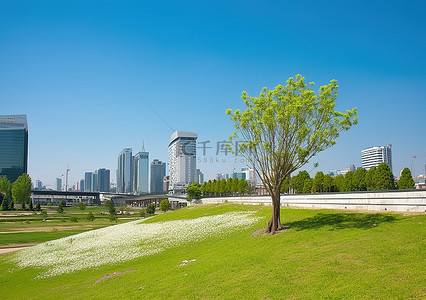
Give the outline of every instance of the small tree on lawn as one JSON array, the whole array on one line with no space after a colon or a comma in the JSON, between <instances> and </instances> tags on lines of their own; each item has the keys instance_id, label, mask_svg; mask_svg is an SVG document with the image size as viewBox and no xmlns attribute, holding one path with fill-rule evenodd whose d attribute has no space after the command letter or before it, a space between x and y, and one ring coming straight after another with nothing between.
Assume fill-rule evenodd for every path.
<instances>
[{"instance_id":1,"label":"small tree on lawn","mask_svg":"<svg viewBox=\"0 0 426 300\"><path fill-rule=\"evenodd\" d=\"M8 210L9 208L9 199L11 195L12 191L12 185L11 183L6 176L4 176L0 178L0 192L4 192L4 196L3 200L1 204L1 210Z\"/></svg>"},{"instance_id":2,"label":"small tree on lawn","mask_svg":"<svg viewBox=\"0 0 426 300\"><path fill-rule=\"evenodd\" d=\"M346 187L345 182L345 178L341 173L334 178L334 183L336 187L337 191L342 192L344 192Z\"/></svg>"},{"instance_id":3,"label":"small tree on lawn","mask_svg":"<svg viewBox=\"0 0 426 300\"><path fill-rule=\"evenodd\" d=\"M64 212L63 203L62 201L61 201L58 206L57 211L59 213L63 213Z\"/></svg>"},{"instance_id":4,"label":"small tree on lawn","mask_svg":"<svg viewBox=\"0 0 426 300\"><path fill-rule=\"evenodd\" d=\"M41 206L39 202L37 202L35 210L37 211L41 211Z\"/></svg>"},{"instance_id":5,"label":"small tree on lawn","mask_svg":"<svg viewBox=\"0 0 426 300\"><path fill-rule=\"evenodd\" d=\"M87 214L87 220L90 221L94 221L95 219L95 218L92 212L89 212L88 216Z\"/></svg>"},{"instance_id":6,"label":"small tree on lawn","mask_svg":"<svg viewBox=\"0 0 426 300\"><path fill-rule=\"evenodd\" d=\"M317 94L312 90L314 83L306 84L302 76L297 74L296 78L288 78L286 87L279 85L273 90L263 89L258 97L250 97L245 91L241 94L247 110L242 112L238 109L233 112L228 108L227 113L234 124L235 131L230 137L240 154L246 158L255 169L265 188L272 198L273 210L271 218L264 232L274 232L281 229L280 214L280 187L286 177L309 162L312 157L335 144L335 139L339 137L340 132L347 130L353 125L357 123L356 108L343 113L335 110L338 84L334 79L327 85L321 86Z\"/></svg>"},{"instance_id":7,"label":"small tree on lawn","mask_svg":"<svg viewBox=\"0 0 426 300\"><path fill-rule=\"evenodd\" d=\"M168 199L163 199L160 203L159 208L163 211L165 212L166 211L170 210L171 206L171 205Z\"/></svg>"},{"instance_id":8,"label":"small tree on lawn","mask_svg":"<svg viewBox=\"0 0 426 300\"><path fill-rule=\"evenodd\" d=\"M155 214L155 205L154 203L150 203L147 207L146 212L151 215Z\"/></svg>"},{"instance_id":9,"label":"small tree on lawn","mask_svg":"<svg viewBox=\"0 0 426 300\"><path fill-rule=\"evenodd\" d=\"M31 180L30 176L26 173L25 173L18 177L18 178L12 185L12 196L15 203L19 203L22 204L22 209L25 209L25 204L30 201L31 191Z\"/></svg>"},{"instance_id":10,"label":"small tree on lawn","mask_svg":"<svg viewBox=\"0 0 426 300\"><path fill-rule=\"evenodd\" d=\"M107 208L110 215L115 215L117 214L114 202L112 201L114 200L106 200L104 204L105 207Z\"/></svg>"},{"instance_id":11,"label":"small tree on lawn","mask_svg":"<svg viewBox=\"0 0 426 300\"><path fill-rule=\"evenodd\" d=\"M399 180L397 184L398 184L398 189L414 189L415 187L415 183L412 177L411 171L407 168L404 168L401 173L400 179Z\"/></svg>"}]
</instances>

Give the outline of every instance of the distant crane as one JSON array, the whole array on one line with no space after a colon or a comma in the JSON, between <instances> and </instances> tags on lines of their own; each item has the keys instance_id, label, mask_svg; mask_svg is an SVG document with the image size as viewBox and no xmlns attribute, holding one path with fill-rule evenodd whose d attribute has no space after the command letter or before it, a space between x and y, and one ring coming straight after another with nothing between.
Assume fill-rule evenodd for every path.
<instances>
[{"instance_id":1,"label":"distant crane","mask_svg":"<svg viewBox=\"0 0 426 300\"><path fill-rule=\"evenodd\" d=\"M411 164L411 168L412 176L415 177L415 170L414 159L421 157L426 157L426 155L414 155L416 156L412 156ZM425 168L425 172L426 174L426 170Z\"/></svg>"}]
</instances>

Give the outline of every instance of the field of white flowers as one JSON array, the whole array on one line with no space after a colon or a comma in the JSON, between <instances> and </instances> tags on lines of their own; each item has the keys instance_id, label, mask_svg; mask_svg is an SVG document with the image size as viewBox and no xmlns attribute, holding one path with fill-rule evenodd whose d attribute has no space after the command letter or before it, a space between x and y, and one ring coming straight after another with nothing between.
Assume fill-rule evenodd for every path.
<instances>
[{"instance_id":1,"label":"field of white flowers","mask_svg":"<svg viewBox=\"0 0 426 300\"><path fill-rule=\"evenodd\" d=\"M231 212L226 214L202 217L196 219L161 222L146 224L141 221L135 221L91 231L44 243L15 252L10 258L21 268L27 267L42 268L41 273L35 278L43 278L72 272L98 266L122 262L145 256L156 254L170 248L204 240L208 238L222 236L251 225L259 219L253 212Z\"/></svg>"}]
</instances>

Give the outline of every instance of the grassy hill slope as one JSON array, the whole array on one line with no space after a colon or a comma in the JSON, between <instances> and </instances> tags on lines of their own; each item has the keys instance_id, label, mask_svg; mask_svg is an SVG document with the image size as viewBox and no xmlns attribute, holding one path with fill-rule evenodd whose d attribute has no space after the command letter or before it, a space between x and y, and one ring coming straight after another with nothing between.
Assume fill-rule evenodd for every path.
<instances>
[{"instance_id":1,"label":"grassy hill slope","mask_svg":"<svg viewBox=\"0 0 426 300\"><path fill-rule=\"evenodd\" d=\"M198 237L197 227L181 228L187 238L177 246L166 245L162 252L116 263L103 265L45 278L37 278L44 268L18 268L11 258L29 253L37 257L37 252L20 251L0 257L0 292L3 299L82 299L116 298L129 299L176 298L197 299L201 298L302 299L330 298L335 299L393 299L426 297L426 265L425 261L426 215L370 214L316 210L282 209L282 223L290 227L287 231L271 236L250 236L255 230L264 227L271 213L271 207L224 204L222 205L194 206L160 215L144 221L146 225L159 223L155 226L175 226L174 220L188 220L237 212L254 212L250 215L256 218L250 225L223 230L219 225L212 224L208 230L221 233ZM180 267L184 260L196 260ZM179 226L194 226L182 221ZM162 238L155 236L156 242Z\"/></svg>"}]
</instances>

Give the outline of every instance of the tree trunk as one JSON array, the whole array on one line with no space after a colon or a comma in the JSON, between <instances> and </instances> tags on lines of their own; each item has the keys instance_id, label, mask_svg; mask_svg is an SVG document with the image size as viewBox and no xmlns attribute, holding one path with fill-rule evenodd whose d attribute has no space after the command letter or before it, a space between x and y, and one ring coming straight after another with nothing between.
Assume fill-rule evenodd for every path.
<instances>
[{"instance_id":1,"label":"tree trunk","mask_svg":"<svg viewBox=\"0 0 426 300\"><path fill-rule=\"evenodd\" d=\"M265 230L265 233L274 233L280 230L281 230L280 213L280 194L279 192L271 195L272 200L273 210L271 218Z\"/></svg>"}]
</instances>

